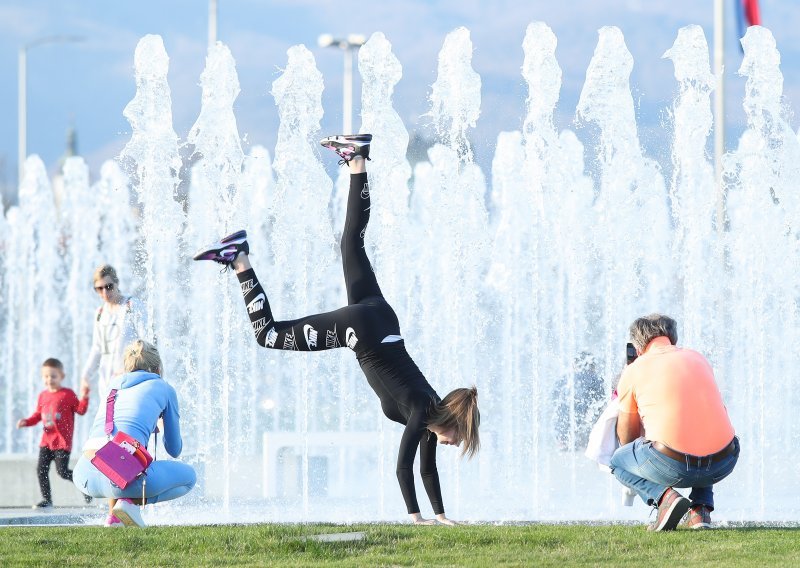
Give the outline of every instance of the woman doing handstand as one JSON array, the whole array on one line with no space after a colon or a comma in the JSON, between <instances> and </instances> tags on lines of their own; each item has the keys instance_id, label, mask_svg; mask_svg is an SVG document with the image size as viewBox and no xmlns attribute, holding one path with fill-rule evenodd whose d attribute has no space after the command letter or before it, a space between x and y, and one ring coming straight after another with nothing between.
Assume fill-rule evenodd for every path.
<instances>
[{"instance_id":1,"label":"woman doing handstand","mask_svg":"<svg viewBox=\"0 0 800 568\"><path fill-rule=\"evenodd\" d=\"M212 260L235 269L258 344L268 348L301 351L319 351L347 346L354 351L369 384L380 399L383 412L391 420L405 425L398 456L396 473L409 515L415 524L455 524L445 516L436 462L436 443L458 446L463 443L462 455L467 454L471 457L479 450L479 416L476 387L455 389L441 400L406 351L395 312L383 297L365 251L364 236L370 213L370 192L364 161L369 159L371 134L332 136L321 141L322 145L336 151L349 168L351 175L345 225L341 241L341 249L348 305L337 310L288 321L275 321L265 293L249 261L249 248L245 231L236 232L205 248L195 256L194 260ZM422 519L416 496L412 469L418 446L420 450L420 474L437 520Z\"/></svg>"}]
</instances>

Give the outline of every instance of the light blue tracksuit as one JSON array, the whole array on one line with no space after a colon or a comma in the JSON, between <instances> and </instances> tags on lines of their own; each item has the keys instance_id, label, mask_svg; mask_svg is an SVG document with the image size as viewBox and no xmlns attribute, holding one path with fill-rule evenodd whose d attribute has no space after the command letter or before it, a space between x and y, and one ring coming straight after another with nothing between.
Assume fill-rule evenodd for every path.
<instances>
[{"instance_id":1,"label":"light blue tracksuit","mask_svg":"<svg viewBox=\"0 0 800 568\"><path fill-rule=\"evenodd\" d=\"M136 371L119 376L112 382L110 389L118 389L114 410L114 428L112 434L120 430L134 437L143 444L147 444L159 418L163 416L163 440L166 451L173 457L178 457L182 450L182 441L180 433L178 404L175 390L158 375L144 371ZM178 498L189 492L195 484L196 476L192 467L181 462L169 460L155 460L148 469L146 477L146 496L148 504ZM116 486L85 457L81 456L73 472L73 483L84 493L94 497L117 498L142 498L142 476L123 490ZM105 438L106 401L102 400L90 432L90 437Z\"/></svg>"}]
</instances>

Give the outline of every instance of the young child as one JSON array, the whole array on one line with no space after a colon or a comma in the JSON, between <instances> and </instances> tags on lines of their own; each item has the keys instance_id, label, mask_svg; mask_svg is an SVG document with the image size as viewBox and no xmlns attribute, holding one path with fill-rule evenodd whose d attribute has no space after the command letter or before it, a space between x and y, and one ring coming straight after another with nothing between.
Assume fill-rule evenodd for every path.
<instances>
[{"instance_id":1,"label":"young child","mask_svg":"<svg viewBox=\"0 0 800 568\"><path fill-rule=\"evenodd\" d=\"M80 402L73 390L61 386L65 376L63 364L59 359L49 358L42 364L41 375L46 389L39 394L36 410L30 417L18 421L17 428L32 426L42 421L44 429L40 445L37 473L43 500L32 507L35 508L44 508L53 506L49 476L50 463L55 460L57 473L64 479L72 481L72 471L68 468L74 428L74 414L85 415L89 405L89 389L87 385L82 386ZM91 502L91 497L85 496L86 503Z\"/></svg>"}]
</instances>

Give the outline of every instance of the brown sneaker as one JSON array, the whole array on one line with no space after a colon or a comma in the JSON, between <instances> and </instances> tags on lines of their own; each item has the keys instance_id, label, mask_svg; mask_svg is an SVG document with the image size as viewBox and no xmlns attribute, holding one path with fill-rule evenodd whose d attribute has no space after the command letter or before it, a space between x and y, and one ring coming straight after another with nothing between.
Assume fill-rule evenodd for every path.
<instances>
[{"instance_id":1,"label":"brown sneaker","mask_svg":"<svg viewBox=\"0 0 800 568\"><path fill-rule=\"evenodd\" d=\"M708 529L712 528L711 521L711 510L707 507L703 505L697 505L690 508L687 518L686 524L689 529Z\"/></svg>"},{"instance_id":2,"label":"brown sneaker","mask_svg":"<svg viewBox=\"0 0 800 568\"><path fill-rule=\"evenodd\" d=\"M655 523L649 526L647 530L654 531L661 531L674 530L678 525L690 506L690 501L672 488L668 488L660 500L658 507L658 511Z\"/></svg>"}]
</instances>

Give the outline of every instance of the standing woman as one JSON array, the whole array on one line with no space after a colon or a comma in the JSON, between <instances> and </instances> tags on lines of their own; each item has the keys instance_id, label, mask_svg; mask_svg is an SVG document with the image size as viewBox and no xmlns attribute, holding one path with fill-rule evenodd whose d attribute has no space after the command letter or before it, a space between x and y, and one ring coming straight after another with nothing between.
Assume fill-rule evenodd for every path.
<instances>
[{"instance_id":1,"label":"standing woman","mask_svg":"<svg viewBox=\"0 0 800 568\"><path fill-rule=\"evenodd\" d=\"M147 320L146 311L142 302L132 296L127 296L122 293L116 271L112 266L106 264L96 269L93 277L94 289L104 302L97 310L95 316L91 349L81 374L82 386L89 387L89 379L96 371L98 375L98 392L100 400L104 400L113 378L124 373L123 351L126 345L137 339L146 339Z\"/></svg>"},{"instance_id":2,"label":"standing woman","mask_svg":"<svg viewBox=\"0 0 800 568\"><path fill-rule=\"evenodd\" d=\"M441 400L407 352L396 315L382 294L364 248L364 236L370 213L370 192L364 161L369 159L371 134L333 136L323 140L322 145L335 151L349 167L351 175L346 218L341 244L342 257L348 305L337 310L288 321L275 321L263 288L249 262L249 248L245 231L240 231L206 247L195 256L195 260L211 260L233 268L239 281L257 342L264 347L297 351L318 351L346 346L354 351L368 382L379 398L383 412L389 419L405 426L399 449L396 473L408 513L415 524L456 524L445 516L436 461L436 443L458 446L463 443L462 455L467 454L471 457L479 450L479 416L476 388L458 388ZM413 466L418 446L420 454L420 474L437 520L426 520L421 516L414 485Z\"/></svg>"}]
</instances>

